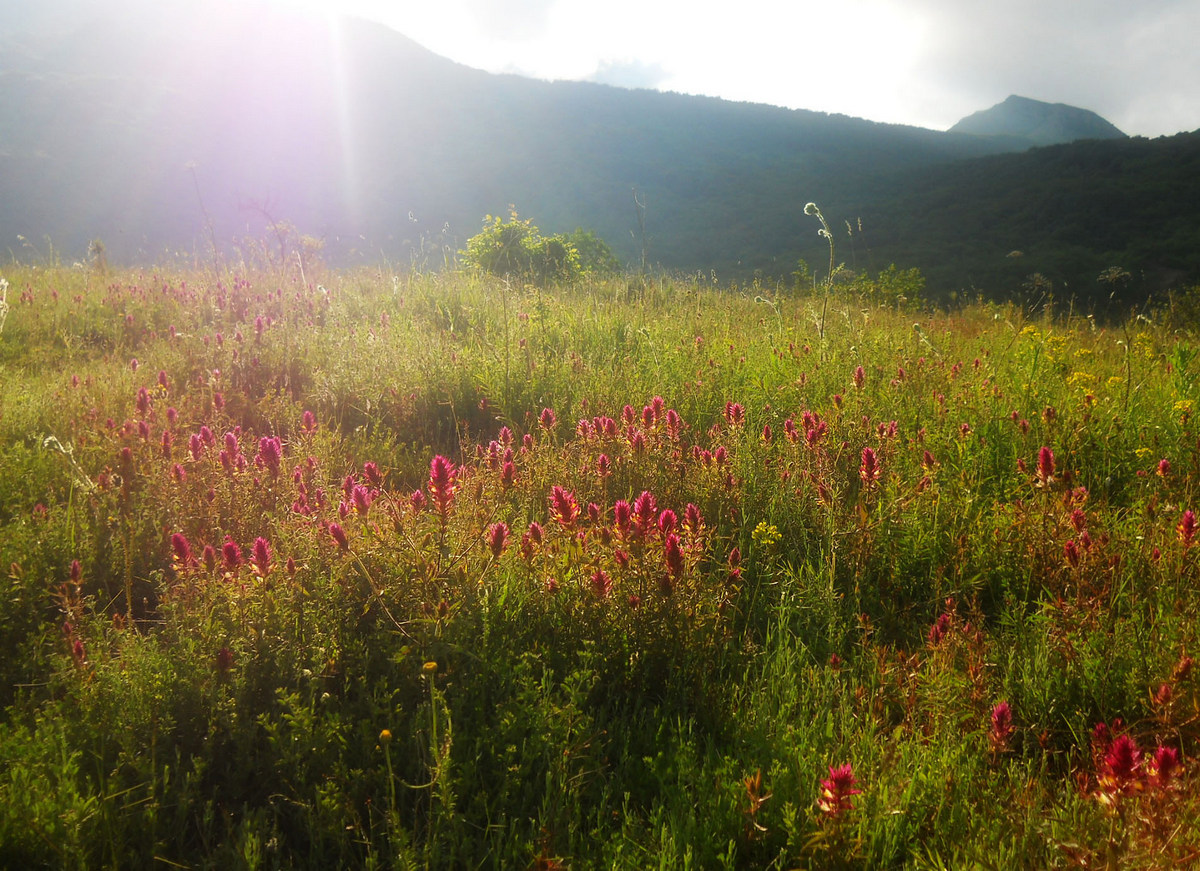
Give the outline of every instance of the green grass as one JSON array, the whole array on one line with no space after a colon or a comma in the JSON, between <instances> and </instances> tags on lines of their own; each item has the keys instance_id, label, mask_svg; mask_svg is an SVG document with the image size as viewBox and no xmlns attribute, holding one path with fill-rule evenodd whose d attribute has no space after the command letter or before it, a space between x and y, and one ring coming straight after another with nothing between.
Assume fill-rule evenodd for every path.
<instances>
[{"instance_id":1,"label":"green grass","mask_svg":"<svg viewBox=\"0 0 1200 871\"><path fill-rule=\"evenodd\" d=\"M1196 861L1200 796L1194 783L1199 697L1194 671L1199 541L1185 545L1181 518L1198 507L1195 333L1151 317L1109 326L982 303L948 313L904 308L866 288L826 300L758 286L718 289L686 280L608 281L544 290L459 274L322 273L225 275L12 269L0 354L0 704L0 864L14 867L883 868L1152 867ZM1143 761L1131 775L1092 732L1100 722L1136 741ZM821 781L847 762L860 789L830 814ZM1151 776L1156 748L1177 749L1182 763L1167 787ZM453 487L440 505L429 472L438 454L453 463ZM1012 731L992 725L998 703L1011 705ZM1053 478L1038 463L1043 446L1054 452ZM270 558L250 563L260 537Z\"/></svg>"}]
</instances>

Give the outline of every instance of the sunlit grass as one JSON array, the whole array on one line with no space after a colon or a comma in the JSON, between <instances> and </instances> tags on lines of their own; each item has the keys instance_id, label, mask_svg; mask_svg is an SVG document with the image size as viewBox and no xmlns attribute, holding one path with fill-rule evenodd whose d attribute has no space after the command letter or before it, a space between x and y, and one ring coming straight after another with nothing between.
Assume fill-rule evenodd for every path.
<instances>
[{"instance_id":1,"label":"sunlit grass","mask_svg":"<svg viewBox=\"0 0 1200 871\"><path fill-rule=\"evenodd\" d=\"M1196 710L1197 458L1194 337L1146 318L1109 326L981 304L942 314L862 295L613 279L548 290L457 274L331 273L304 276L11 270L0 358L0 559L8 574L0 616L0 859L17 866L404 867L1148 867L1194 860Z\"/></svg>"}]
</instances>

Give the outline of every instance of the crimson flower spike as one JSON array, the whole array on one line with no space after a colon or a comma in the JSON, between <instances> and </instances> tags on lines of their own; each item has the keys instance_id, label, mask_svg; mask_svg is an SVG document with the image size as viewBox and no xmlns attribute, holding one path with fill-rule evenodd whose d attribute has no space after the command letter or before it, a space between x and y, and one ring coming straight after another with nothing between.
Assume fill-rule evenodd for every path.
<instances>
[{"instance_id":1,"label":"crimson flower spike","mask_svg":"<svg viewBox=\"0 0 1200 871\"><path fill-rule=\"evenodd\" d=\"M818 807L827 817L834 818L851 809L854 795L861 794L861 790L855 788L858 783L850 762L837 767L829 766L829 777L820 781L820 792L817 802Z\"/></svg>"},{"instance_id":2,"label":"crimson flower spike","mask_svg":"<svg viewBox=\"0 0 1200 871\"><path fill-rule=\"evenodd\" d=\"M448 513L453 501L457 488L456 477L457 473L453 463L443 455L437 455L431 460L428 488L440 513L444 516Z\"/></svg>"},{"instance_id":3,"label":"crimson flower spike","mask_svg":"<svg viewBox=\"0 0 1200 871\"><path fill-rule=\"evenodd\" d=\"M1039 449L1037 468L1038 487L1049 487L1054 483L1055 469L1055 460L1053 452L1049 447L1045 446Z\"/></svg>"}]
</instances>

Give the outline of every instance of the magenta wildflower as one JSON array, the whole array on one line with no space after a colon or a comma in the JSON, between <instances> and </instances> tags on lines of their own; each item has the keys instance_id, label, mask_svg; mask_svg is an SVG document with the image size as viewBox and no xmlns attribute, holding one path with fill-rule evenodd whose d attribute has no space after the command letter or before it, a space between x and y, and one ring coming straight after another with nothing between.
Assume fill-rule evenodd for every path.
<instances>
[{"instance_id":1,"label":"magenta wildflower","mask_svg":"<svg viewBox=\"0 0 1200 871\"><path fill-rule=\"evenodd\" d=\"M740 403L732 402L726 402L724 412L725 418L730 427L740 427L744 422L744 408Z\"/></svg>"},{"instance_id":2,"label":"magenta wildflower","mask_svg":"<svg viewBox=\"0 0 1200 871\"><path fill-rule=\"evenodd\" d=\"M590 582L591 589L598 599L606 599L612 588L612 581L608 575L602 569L598 569L591 575Z\"/></svg>"},{"instance_id":3,"label":"magenta wildflower","mask_svg":"<svg viewBox=\"0 0 1200 871\"><path fill-rule=\"evenodd\" d=\"M278 474L282 452L281 440L277 437L264 437L259 439L259 449L254 464L267 469L273 477Z\"/></svg>"},{"instance_id":4,"label":"magenta wildflower","mask_svg":"<svg viewBox=\"0 0 1200 871\"><path fill-rule=\"evenodd\" d=\"M664 557L669 574L673 578L677 578L682 574L684 567L684 557L681 549L678 535L672 532L667 534L664 538Z\"/></svg>"},{"instance_id":5,"label":"magenta wildflower","mask_svg":"<svg viewBox=\"0 0 1200 871\"><path fill-rule=\"evenodd\" d=\"M991 714L991 726L988 736L989 745L993 753L998 753L1007 750L1009 741L1013 732L1011 707L1007 701L1002 701L993 707Z\"/></svg>"},{"instance_id":6,"label":"magenta wildflower","mask_svg":"<svg viewBox=\"0 0 1200 871\"><path fill-rule=\"evenodd\" d=\"M674 531L677 525L677 516L673 510L665 509L660 514L658 520L658 527L661 534L666 535Z\"/></svg>"},{"instance_id":7,"label":"magenta wildflower","mask_svg":"<svg viewBox=\"0 0 1200 871\"><path fill-rule=\"evenodd\" d=\"M553 410L547 407L543 409L539 416L539 426L545 431L550 432L554 428L557 419Z\"/></svg>"},{"instance_id":8,"label":"magenta wildflower","mask_svg":"<svg viewBox=\"0 0 1200 871\"><path fill-rule=\"evenodd\" d=\"M553 485L549 499L552 518L565 529L571 529L579 516L579 507L573 492L566 490L559 485Z\"/></svg>"},{"instance_id":9,"label":"magenta wildflower","mask_svg":"<svg viewBox=\"0 0 1200 871\"><path fill-rule=\"evenodd\" d=\"M331 523L329 526L329 531L332 538L340 550L344 551L348 550L348 538L343 528L338 523Z\"/></svg>"},{"instance_id":10,"label":"magenta wildflower","mask_svg":"<svg viewBox=\"0 0 1200 871\"><path fill-rule=\"evenodd\" d=\"M1191 509L1184 511L1179 522L1176 527L1177 535L1185 552L1188 550L1192 544L1195 536L1197 523L1195 515Z\"/></svg>"},{"instance_id":11,"label":"magenta wildflower","mask_svg":"<svg viewBox=\"0 0 1200 871\"><path fill-rule=\"evenodd\" d=\"M368 484L373 487L378 487L382 481L382 476L379 471L377 464L369 461L364 464L364 476Z\"/></svg>"},{"instance_id":12,"label":"magenta wildflower","mask_svg":"<svg viewBox=\"0 0 1200 871\"><path fill-rule=\"evenodd\" d=\"M1053 452L1049 447L1044 446L1038 451L1037 472L1038 487L1049 487L1054 483L1055 467L1055 460Z\"/></svg>"},{"instance_id":13,"label":"magenta wildflower","mask_svg":"<svg viewBox=\"0 0 1200 871\"><path fill-rule=\"evenodd\" d=\"M504 522L499 522L489 526L487 534L487 540L488 546L494 558L499 558L504 551L510 531L508 526Z\"/></svg>"},{"instance_id":14,"label":"magenta wildflower","mask_svg":"<svg viewBox=\"0 0 1200 871\"><path fill-rule=\"evenodd\" d=\"M204 443L201 437L197 434L192 434L189 439L189 450L193 461L199 461L203 455L204 447Z\"/></svg>"},{"instance_id":15,"label":"magenta wildflower","mask_svg":"<svg viewBox=\"0 0 1200 871\"><path fill-rule=\"evenodd\" d=\"M270 550L269 545L266 539L262 537L257 537L253 545L252 552L252 564L255 572L261 577L266 577L270 569Z\"/></svg>"},{"instance_id":16,"label":"magenta wildflower","mask_svg":"<svg viewBox=\"0 0 1200 871\"><path fill-rule=\"evenodd\" d=\"M623 537L628 535L630 528L632 513L631 505L625 500L619 500L613 505L614 519L614 524L617 530Z\"/></svg>"},{"instance_id":17,"label":"magenta wildflower","mask_svg":"<svg viewBox=\"0 0 1200 871\"><path fill-rule=\"evenodd\" d=\"M231 539L227 539L222 548L222 552L224 568L229 572L235 572L243 563L242 555L239 546Z\"/></svg>"},{"instance_id":18,"label":"magenta wildflower","mask_svg":"<svg viewBox=\"0 0 1200 871\"><path fill-rule=\"evenodd\" d=\"M305 410L302 415L301 428L303 432L311 434L317 430L317 424L315 416L311 410Z\"/></svg>"},{"instance_id":19,"label":"magenta wildflower","mask_svg":"<svg viewBox=\"0 0 1200 871\"><path fill-rule=\"evenodd\" d=\"M416 490L410 495L409 500L410 505L414 513L418 513L422 511L426 503L426 498L424 494L421 490Z\"/></svg>"},{"instance_id":20,"label":"magenta wildflower","mask_svg":"<svg viewBox=\"0 0 1200 871\"><path fill-rule=\"evenodd\" d=\"M171 542L174 555L174 562L177 570L183 570L194 564L195 561L189 541L183 533L174 533L171 538Z\"/></svg>"},{"instance_id":21,"label":"magenta wildflower","mask_svg":"<svg viewBox=\"0 0 1200 871\"><path fill-rule=\"evenodd\" d=\"M865 384L865 372L862 366L858 364L853 373L853 383L855 388L861 390Z\"/></svg>"},{"instance_id":22,"label":"magenta wildflower","mask_svg":"<svg viewBox=\"0 0 1200 871\"><path fill-rule=\"evenodd\" d=\"M1111 806L1116 804L1121 796L1141 789L1141 772L1142 754L1135 741L1126 734L1120 734L1110 742L1098 767L1097 776L1098 789L1097 798L1101 803Z\"/></svg>"},{"instance_id":23,"label":"magenta wildflower","mask_svg":"<svg viewBox=\"0 0 1200 871\"><path fill-rule=\"evenodd\" d=\"M1147 780L1154 788L1165 789L1169 788L1180 763L1179 751L1175 747L1159 746L1148 765Z\"/></svg>"},{"instance_id":24,"label":"magenta wildflower","mask_svg":"<svg viewBox=\"0 0 1200 871\"><path fill-rule=\"evenodd\" d=\"M648 491L643 491L635 500L633 504L633 513L639 534L645 536L650 535L656 524L658 513L655 497Z\"/></svg>"},{"instance_id":25,"label":"magenta wildflower","mask_svg":"<svg viewBox=\"0 0 1200 871\"><path fill-rule=\"evenodd\" d=\"M79 561L76 559L71 562L69 569L69 579L72 583L77 585L81 583L82 579L82 567Z\"/></svg>"},{"instance_id":26,"label":"magenta wildflower","mask_svg":"<svg viewBox=\"0 0 1200 871\"><path fill-rule=\"evenodd\" d=\"M860 478L867 489L872 489L878 485L881 473L880 465L876 452L870 446L862 449L860 468L859 472Z\"/></svg>"},{"instance_id":27,"label":"magenta wildflower","mask_svg":"<svg viewBox=\"0 0 1200 871\"><path fill-rule=\"evenodd\" d=\"M216 551L211 544L206 544L203 549L202 554L202 561L206 570L210 573L214 571L217 563Z\"/></svg>"},{"instance_id":28,"label":"magenta wildflower","mask_svg":"<svg viewBox=\"0 0 1200 871\"><path fill-rule=\"evenodd\" d=\"M937 646L946 636L949 632L952 621L951 615L947 613L942 613L932 625L927 636L928 643L932 646Z\"/></svg>"},{"instance_id":29,"label":"magenta wildflower","mask_svg":"<svg viewBox=\"0 0 1200 871\"><path fill-rule=\"evenodd\" d=\"M817 801L818 808L829 818L834 818L853 808L853 795L861 794L861 790L855 788L858 783L850 762L837 767L829 766L829 777L820 781L820 794Z\"/></svg>"},{"instance_id":30,"label":"magenta wildflower","mask_svg":"<svg viewBox=\"0 0 1200 871\"><path fill-rule=\"evenodd\" d=\"M361 485L355 485L351 492L351 499L354 509L359 516L366 517L372 504L373 498L371 491Z\"/></svg>"},{"instance_id":31,"label":"magenta wildflower","mask_svg":"<svg viewBox=\"0 0 1200 871\"><path fill-rule=\"evenodd\" d=\"M441 455L437 455L431 460L428 488L438 508L439 513L444 516L448 513L457 490L456 471L453 462Z\"/></svg>"}]
</instances>

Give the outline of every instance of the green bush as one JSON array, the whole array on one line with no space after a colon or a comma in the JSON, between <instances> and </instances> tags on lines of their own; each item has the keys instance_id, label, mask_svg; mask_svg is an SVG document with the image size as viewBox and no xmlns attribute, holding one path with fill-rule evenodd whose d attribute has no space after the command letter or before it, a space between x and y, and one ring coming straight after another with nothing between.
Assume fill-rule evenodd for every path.
<instances>
[{"instance_id":1,"label":"green bush","mask_svg":"<svg viewBox=\"0 0 1200 871\"><path fill-rule=\"evenodd\" d=\"M542 236L530 219L520 219L514 209L507 221L489 215L485 218L483 231L470 239L462 256L468 266L493 275L541 284L558 282L567 283L580 278L584 271L579 252L570 237L560 235Z\"/></svg>"}]
</instances>

